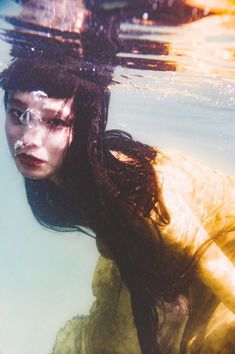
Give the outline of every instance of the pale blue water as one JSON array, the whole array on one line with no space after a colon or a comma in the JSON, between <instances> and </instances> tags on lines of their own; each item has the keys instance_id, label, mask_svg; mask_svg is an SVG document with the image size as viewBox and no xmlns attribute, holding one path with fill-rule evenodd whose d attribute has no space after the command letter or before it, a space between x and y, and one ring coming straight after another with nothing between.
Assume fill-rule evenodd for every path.
<instances>
[{"instance_id":1,"label":"pale blue water","mask_svg":"<svg viewBox=\"0 0 235 354\"><path fill-rule=\"evenodd\" d=\"M138 56L144 60L152 59L161 65L170 62L176 69L163 71L135 69L120 67L115 68L115 79L119 84L111 86L111 102L109 114L109 127L122 129L132 133L135 138L153 145L181 150L207 165L229 174L234 174L235 141L235 19L231 16L215 16L177 27L159 26L149 26L142 24L123 24L121 34L125 38L140 38L154 43L167 44L167 53L150 55L136 52L117 54L122 58L127 58L130 63L133 58ZM4 132L4 109L1 103L0 152L1 169L0 180L0 198L1 202L0 221L1 226L0 243L0 354L46 354L51 353L56 334L66 321L79 314L87 314L93 299L91 289L92 275L98 255L94 240L82 235L63 235L44 230L36 223L26 202L22 177L16 171L8 150ZM9 61L9 47L0 40L0 67L5 67ZM0 8L1 12L20 11L20 6L8 1L9 10L5 1ZM7 26L2 21L1 26Z\"/></svg>"}]
</instances>

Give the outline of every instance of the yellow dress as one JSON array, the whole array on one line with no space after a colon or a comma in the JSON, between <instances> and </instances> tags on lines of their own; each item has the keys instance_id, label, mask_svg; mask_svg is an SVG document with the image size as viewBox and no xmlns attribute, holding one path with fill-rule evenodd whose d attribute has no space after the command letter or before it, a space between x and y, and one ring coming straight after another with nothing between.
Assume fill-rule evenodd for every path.
<instances>
[{"instance_id":1,"label":"yellow dress","mask_svg":"<svg viewBox=\"0 0 235 354\"><path fill-rule=\"evenodd\" d=\"M200 247L202 251L196 259L196 274L191 284L186 298L181 294L177 301L171 304L165 303L166 318L160 333L160 340L164 354L235 354L235 200L235 178L225 176L219 172L207 168L178 152L157 149L157 158L153 165L161 191L161 201L170 217L170 222L166 225L157 224L163 239L168 253L182 255L187 251L192 259ZM77 331L76 346L81 354L141 354L133 321L128 290L121 282L119 273L114 262L102 257L98 263L93 282L93 291L96 299L87 318L79 319L79 331ZM109 257L107 250L100 244L98 239L98 247L103 257ZM152 210L152 217L158 223L157 214ZM62 353L57 346L54 354ZM126 159L123 155L117 154L117 158ZM150 222L146 218L146 226Z\"/></svg>"},{"instance_id":2,"label":"yellow dress","mask_svg":"<svg viewBox=\"0 0 235 354\"><path fill-rule=\"evenodd\" d=\"M199 8L200 9L210 11L214 13L222 14L226 13L230 13L234 14L235 12L235 1L233 0L185 0L185 3L190 6Z\"/></svg>"},{"instance_id":3,"label":"yellow dress","mask_svg":"<svg viewBox=\"0 0 235 354\"><path fill-rule=\"evenodd\" d=\"M178 152L167 152L159 150L157 161L154 167L161 184L163 201L170 215L170 223L165 226L159 226L160 231L169 249L180 253L187 249L191 251L192 256L199 247L207 246L197 260L196 265L196 275L189 290L190 313L181 344L181 353L198 353L202 354L217 353L235 353L235 235L235 178L225 176L218 172L207 168Z\"/></svg>"}]
</instances>

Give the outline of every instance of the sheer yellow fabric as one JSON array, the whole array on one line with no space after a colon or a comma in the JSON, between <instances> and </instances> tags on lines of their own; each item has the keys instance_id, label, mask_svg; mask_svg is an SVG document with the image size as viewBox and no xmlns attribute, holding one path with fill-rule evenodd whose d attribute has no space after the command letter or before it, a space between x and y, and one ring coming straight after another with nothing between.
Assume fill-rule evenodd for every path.
<instances>
[{"instance_id":1,"label":"sheer yellow fabric","mask_svg":"<svg viewBox=\"0 0 235 354\"><path fill-rule=\"evenodd\" d=\"M181 352L190 353L222 353L222 349L226 347L226 353L235 353L235 334L234 330L235 312L235 202L235 178L224 176L220 173L209 169L200 165L191 159L177 152L158 151L160 156L156 162L155 169L161 184L163 201L170 215L170 223L165 226L158 226L166 244L170 249L174 248L175 252L183 252L187 247L192 257L198 252L196 260L196 278L192 283L190 290L190 302L192 308L186 328ZM197 300L203 296L202 302Z\"/></svg>"},{"instance_id":2,"label":"sheer yellow fabric","mask_svg":"<svg viewBox=\"0 0 235 354\"><path fill-rule=\"evenodd\" d=\"M188 300L181 294L173 304L164 303L166 318L159 334L159 338L164 354L230 354L235 353L235 223L235 178L224 176L220 172L206 168L193 160L178 152L157 149L158 153L153 166L155 170L161 193L161 205L156 206L160 211L164 209L170 220L168 224L160 225L156 211L152 211L151 216L156 222L165 244L166 250L171 255L183 255L186 250L190 258L195 261L196 274L189 289ZM132 318L129 293L124 285L120 286L121 282L119 273L114 262L102 257L98 263L93 283L93 289L96 300L88 317L84 319L79 319L79 330L76 339L76 348L80 348L81 354L95 353L100 354L108 353L117 354L139 354L140 350ZM112 257L97 238L97 246L104 257ZM147 218L141 227L146 223L146 232L156 232ZM63 352L57 348L53 354L59 354ZM121 154L116 154L116 158L125 159ZM169 261L168 268L172 267Z\"/></svg>"}]
</instances>

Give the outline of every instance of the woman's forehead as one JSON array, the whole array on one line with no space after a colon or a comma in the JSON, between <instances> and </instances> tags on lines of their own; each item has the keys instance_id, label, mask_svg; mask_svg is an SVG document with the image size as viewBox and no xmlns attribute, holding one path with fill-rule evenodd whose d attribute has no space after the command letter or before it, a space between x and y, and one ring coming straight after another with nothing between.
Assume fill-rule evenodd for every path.
<instances>
[{"instance_id":1,"label":"woman's forehead","mask_svg":"<svg viewBox=\"0 0 235 354\"><path fill-rule=\"evenodd\" d=\"M9 104L17 104L19 105L29 107L27 106L32 106L39 109L40 108L44 110L53 111L59 111L63 110L63 113L66 115L70 113L73 100L73 98L56 98L48 97L48 95L43 91L24 91L17 90L13 91L10 91L8 101L9 99Z\"/></svg>"}]
</instances>

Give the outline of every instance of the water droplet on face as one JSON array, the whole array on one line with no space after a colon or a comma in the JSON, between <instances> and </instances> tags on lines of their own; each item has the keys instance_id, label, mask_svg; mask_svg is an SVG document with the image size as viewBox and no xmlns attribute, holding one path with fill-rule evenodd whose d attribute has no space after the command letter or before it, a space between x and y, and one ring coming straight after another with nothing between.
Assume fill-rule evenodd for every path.
<instances>
[{"instance_id":1,"label":"water droplet on face","mask_svg":"<svg viewBox=\"0 0 235 354\"><path fill-rule=\"evenodd\" d=\"M158 6L157 2L156 4L155 2L152 6L153 10L156 10Z\"/></svg>"},{"instance_id":2,"label":"water droplet on face","mask_svg":"<svg viewBox=\"0 0 235 354\"><path fill-rule=\"evenodd\" d=\"M26 111L22 113L22 114L19 118L19 119L21 123L29 126L30 128L31 126L30 124L32 119L31 118L31 109L27 109Z\"/></svg>"},{"instance_id":3,"label":"water droplet on face","mask_svg":"<svg viewBox=\"0 0 235 354\"><path fill-rule=\"evenodd\" d=\"M149 14L146 12L145 12L142 17L144 21L145 20L148 20Z\"/></svg>"},{"instance_id":4,"label":"water droplet on face","mask_svg":"<svg viewBox=\"0 0 235 354\"><path fill-rule=\"evenodd\" d=\"M48 96L44 91L38 90L36 91L32 91L31 94L32 94L34 98L38 99L43 98L48 98Z\"/></svg>"},{"instance_id":5,"label":"water droplet on face","mask_svg":"<svg viewBox=\"0 0 235 354\"><path fill-rule=\"evenodd\" d=\"M14 150L14 156L16 156L20 153L21 153L22 150L24 146L23 142L21 140L17 140L14 144L13 148Z\"/></svg>"}]
</instances>

